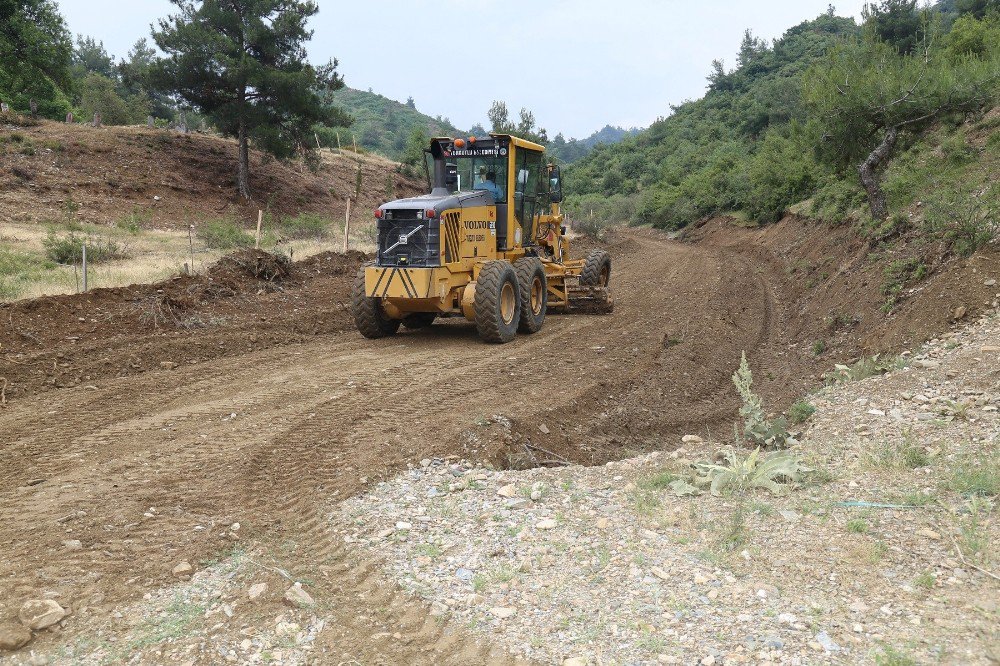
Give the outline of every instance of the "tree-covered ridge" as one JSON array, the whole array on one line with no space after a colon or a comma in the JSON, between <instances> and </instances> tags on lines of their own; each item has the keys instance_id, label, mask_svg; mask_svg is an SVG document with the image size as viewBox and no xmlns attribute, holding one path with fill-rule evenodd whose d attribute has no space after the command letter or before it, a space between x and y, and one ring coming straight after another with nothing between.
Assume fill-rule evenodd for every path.
<instances>
[{"instance_id":1,"label":"tree-covered ridge","mask_svg":"<svg viewBox=\"0 0 1000 666\"><path fill-rule=\"evenodd\" d=\"M660 226L681 226L713 212L741 209L752 197L753 188L747 163L766 130L773 126L789 133L801 132L806 115L801 96L801 75L842 38L859 34L860 29L852 19L837 17L829 13L791 28L770 47L746 33L735 69L727 71L722 61L715 61L705 97L673 107L671 116L659 119L646 130L615 145L601 145L574 166L567 177L568 188L579 206L590 210L596 206L601 214L638 223L650 223ZM778 155L779 159L794 156Z\"/></svg>"},{"instance_id":2,"label":"tree-covered ridge","mask_svg":"<svg viewBox=\"0 0 1000 666\"><path fill-rule=\"evenodd\" d=\"M637 128L625 129L618 126L607 125L584 139L565 139L562 133L556 135L547 145L548 153L557 163L564 164L572 163L582 158L591 152L597 145L604 144L611 145L619 142L630 136L634 136L643 130Z\"/></svg>"},{"instance_id":3,"label":"tree-covered ridge","mask_svg":"<svg viewBox=\"0 0 1000 666\"><path fill-rule=\"evenodd\" d=\"M404 104L379 94L346 87L330 94L330 102L349 114L354 119L349 127L334 128L321 134L322 143L336 147L337 133L343 146L351 145L355 139L359 147L399 160L403 159L408 139L418 130L424 137L437 136L463 136L466 132L457 128L446 118L433 118L418 111L412 97Z\"/></svg>"},{"instance_id":4,"label":"tree-covered ridge","mask_svg":"<svg viewBox=\"0 0 1000 666\"><path fill-rule=\"evenodd\" d=\"M981 184L979 201L995 201L998 191L974 167L978 160L941 166L935 181L918 185L904 202L898 190L889 192L889 206L881 206L883 179L898 177L891 160L904 154L913 160L911 148L944 122L953 136L934 135L936 141L964 142L963 123L973 121L998 102L1000 91L1000 14L997 0L948 0L925 10L911 0L885 0L867 7L863 26L830 12L792 28L769 45L746 32L734 69L728 70L722 61L713 62L706 96L671 108L674 113L635 137L613 146L602 146L568 170L569 208L578 215L676 228L711 214L734 213L758 222L775 221L793 205L806 201L804 212L834 220L850 216L875 220L875 226L928 189L944 192L941 171L963 170L960 177ZM986 151L977 162L986 164L999 142L991 141L974 149Z\"/></svg>"}]
</instances>

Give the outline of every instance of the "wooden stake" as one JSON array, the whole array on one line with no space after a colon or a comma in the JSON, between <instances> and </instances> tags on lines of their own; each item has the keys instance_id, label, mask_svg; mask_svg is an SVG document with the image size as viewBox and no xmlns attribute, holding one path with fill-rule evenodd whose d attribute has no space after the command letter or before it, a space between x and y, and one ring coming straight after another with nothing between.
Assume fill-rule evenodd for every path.
<instances>
[{"instance_id":1,"label":"wooden stake","mask_svg":"<svg viewBox=\"0 0 1000 666\"><path fill-rule=\"evenodd\" d=\"M82 263L83 285L83 291L85 294L88 290L88 277L87 254L87 245L85 241L82 246Z\"/></svg>"},{"instance_id":2,"label":"wooden stake","mask_svg":"<svg viewBox=\"0 0 1000 666\"><path fill-rule=\"evenodd\" d=\"M316 143L317 146L317 150L321 150L321 146L320 141L318 137L318 133L314 132L314 136Z\"/></svg>"},{"instance_id":3,"label":"wooden stake","mask_svg":"<svg viewBox=\"0 0 1000 666\"><path fill-rule=\"evenodd\" d=\"M351 214L352 200L348 196L346 205L344 236L344 241L343 250L345 254L349 251L349 240L350 230Z\"/></svg>"},{"instance_id":4,"label":"wooden stake","mask_svg":"<svg viewBox=\"0 0 1000 666\"><path fill-rule=\"evenodd\" d=\"M259 249L260 245L263 213L259 208L258 217L256 230L255 245L255 249Z\"/></svg>"},{"instance_id":5,"label":"wooden stake","mask_svg":"<svg viewBox=\"0 0 1000 666\"><path fill-rule=\"evenodd\" d=\"M194 254L193 245L193 236L192 232L194 228L194 225L189 225L188 231L189 239L189 245L191 260L191 273L194 274L195 272Z\"/></svg>"}]
</instances>

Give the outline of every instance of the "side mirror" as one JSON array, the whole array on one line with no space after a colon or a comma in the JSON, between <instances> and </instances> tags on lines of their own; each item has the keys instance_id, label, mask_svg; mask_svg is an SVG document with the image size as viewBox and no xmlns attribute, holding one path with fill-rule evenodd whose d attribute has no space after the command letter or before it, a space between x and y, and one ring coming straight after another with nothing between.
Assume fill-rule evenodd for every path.
<instances>
[{"instance_id":1,"label":"side mirror","mask_svg":"<svg viewBox=\"0 0 1000 666\"><path fill-rule=\"evenodd\" d=\"M560 166L552 165L549 171L549 189L550 201L553 203L559 203L563 201L563 197Z\"/></svg>"}]
</instances>

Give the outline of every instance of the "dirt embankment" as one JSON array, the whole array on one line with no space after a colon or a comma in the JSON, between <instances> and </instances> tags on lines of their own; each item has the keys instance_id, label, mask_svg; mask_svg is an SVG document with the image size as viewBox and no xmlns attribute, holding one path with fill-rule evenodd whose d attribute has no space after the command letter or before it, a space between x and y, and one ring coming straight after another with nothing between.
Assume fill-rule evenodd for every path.
<instances>
[{"instance_id":1,"label":"dirt embankment","mask_svg":"<svg viewBox=\"0 0 1000 666\"><path fill-rule=\"evenodd\" d=\"M31 394L51 389L91 385L99 381L157 371L311 339L318 335L338 333L354 327L348 309L351 280L366 256L356 251L346 255L328 252L292 263L262 251L246 250L227 256L203 274L180 276L155 284L95 290L86 294L47 297L0 305L0 376L7 380L5 399L12 402Z\"/></svg>"},{"instance_id":2,"label":"dirt embankment","mask_svg":"<svg viewBox=\"0 0 1000 666\"><path fill-rule=\"evenodd\" d=\"M52 653L70 637L99 629L104 637L123 635L131 618L115 616L147 592L169 587L181 559L196 568L231 551L234 540L260 564L273 592L249 606L241 592L227 602L234 615L185 656L213 664L221 640L239 646L242 628L274 621L288 575L304 583L331 629L318 635L313 657L335 663L485 663L488 649L473 648L460 626L428 617L355 570L326 524L330 503L354 495L378 479L389 478L424 458L455 456L523 465L555 460L596 463L670 445L680 433L729 433L738 408L730 377L745 349L766 404L779 409L817 384L820 372L865 351L896 347L908 331L935 333L951 325L929 295L942 291L973 314L991 298L968 279L995 277L998 265L995 252L944 265L889 315L876 309L882 298L877 273L861 264L863 248L823 227L789 220L763 231L738 230L713 221L684 244L650 231L626 230L609 239L617 309L609 316L551 316L540 333L501 346L483 345L469 323L455 319L379 341L364 340L354 331L344 306L359 256L325 255L286 267L249 253L226 261L204 276L179 278L159 284L23 302L0 307L0 372L8 378L6 409L0 409L0 548L0 623L10 621L27 599L58 598L71 612L60 634L40 632L32 646ZM843 270L824 284L805 285L796 262L817 252ZM832 330L824 317L835 310L856 323ZM827 350L815 353L816 340L828 340ZM305 610L284 610L304 622Z\"/></svg>"},{"instance_id":3,"label":"dirt embankment","mask_svg":"<svg viewBox=\"0 0 1000 666\"><path fill-rule=\"evenodd\" d=\"M322 166L313 173L299 161L281 162L254 150L251 154L251 184L254 200L248 203L241 200L236 189L237 144L231 140L208 135L137 127L94 127L46 121L35 127L0 126L0 221L40 222L65 220L69 210L76 221L109 225L127 216L141 226L176 230L194 222L228 216L255 219L259 207L281 216L311 211L335 219L343 219L347 198L361 192L353 207L370 210L388 198L420 193L426 185L396 172L396 164L377 156L321 151Z\"/></svg>"}]
</instances>

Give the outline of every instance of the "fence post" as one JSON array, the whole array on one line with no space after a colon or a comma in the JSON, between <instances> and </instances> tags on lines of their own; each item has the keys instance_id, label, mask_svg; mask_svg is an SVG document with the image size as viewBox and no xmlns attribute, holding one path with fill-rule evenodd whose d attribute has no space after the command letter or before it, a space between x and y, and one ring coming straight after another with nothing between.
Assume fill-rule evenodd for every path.
<instances>
[{"instance_id":1,"label":"fence post","mask_svg":"<svg viewBox=\"0 0 1000 666\"><path fill-rule=\"evenodd\" d=\"M261 235L262 221L263 212L259 209L258 213L258 217L256 229L255 244L255 250L260 248Z\"/></svg>"},{"instance_id":2,"label":"fence post","mask_svg":"<svg viewBox=\"0 0 1000 666\"><path fill-rule=\"evenodd\" d=\"M349 250L349 241L350 229L352 200L348 196L346 204L345 222L344 239L344 253L346 254Z\"/></svg>"},{"instance_id":3,"label":"fence post","mask_svg":"<svg viewBox=\"0 0 1000 666\"><path fill-rule=\"evenodd\" d=\"M87 252L87 245L85 240L82 246L82 263L83 285L83 291L85 294L88 290L88 275Z\"/></svg>"},{"instance_id":4,"label":"fence post","mask_svg":"<svg viewBox=\"0 0 1000 666\"><path fill-rule=\"evenodd\" d=\"M188 230L189 241L189 245L191 260L191 273L194 274L195 272L194 254L193 245L193 236L192 232L194 228L194 225L189 225Z\"/></svg>"}]
</instances>

